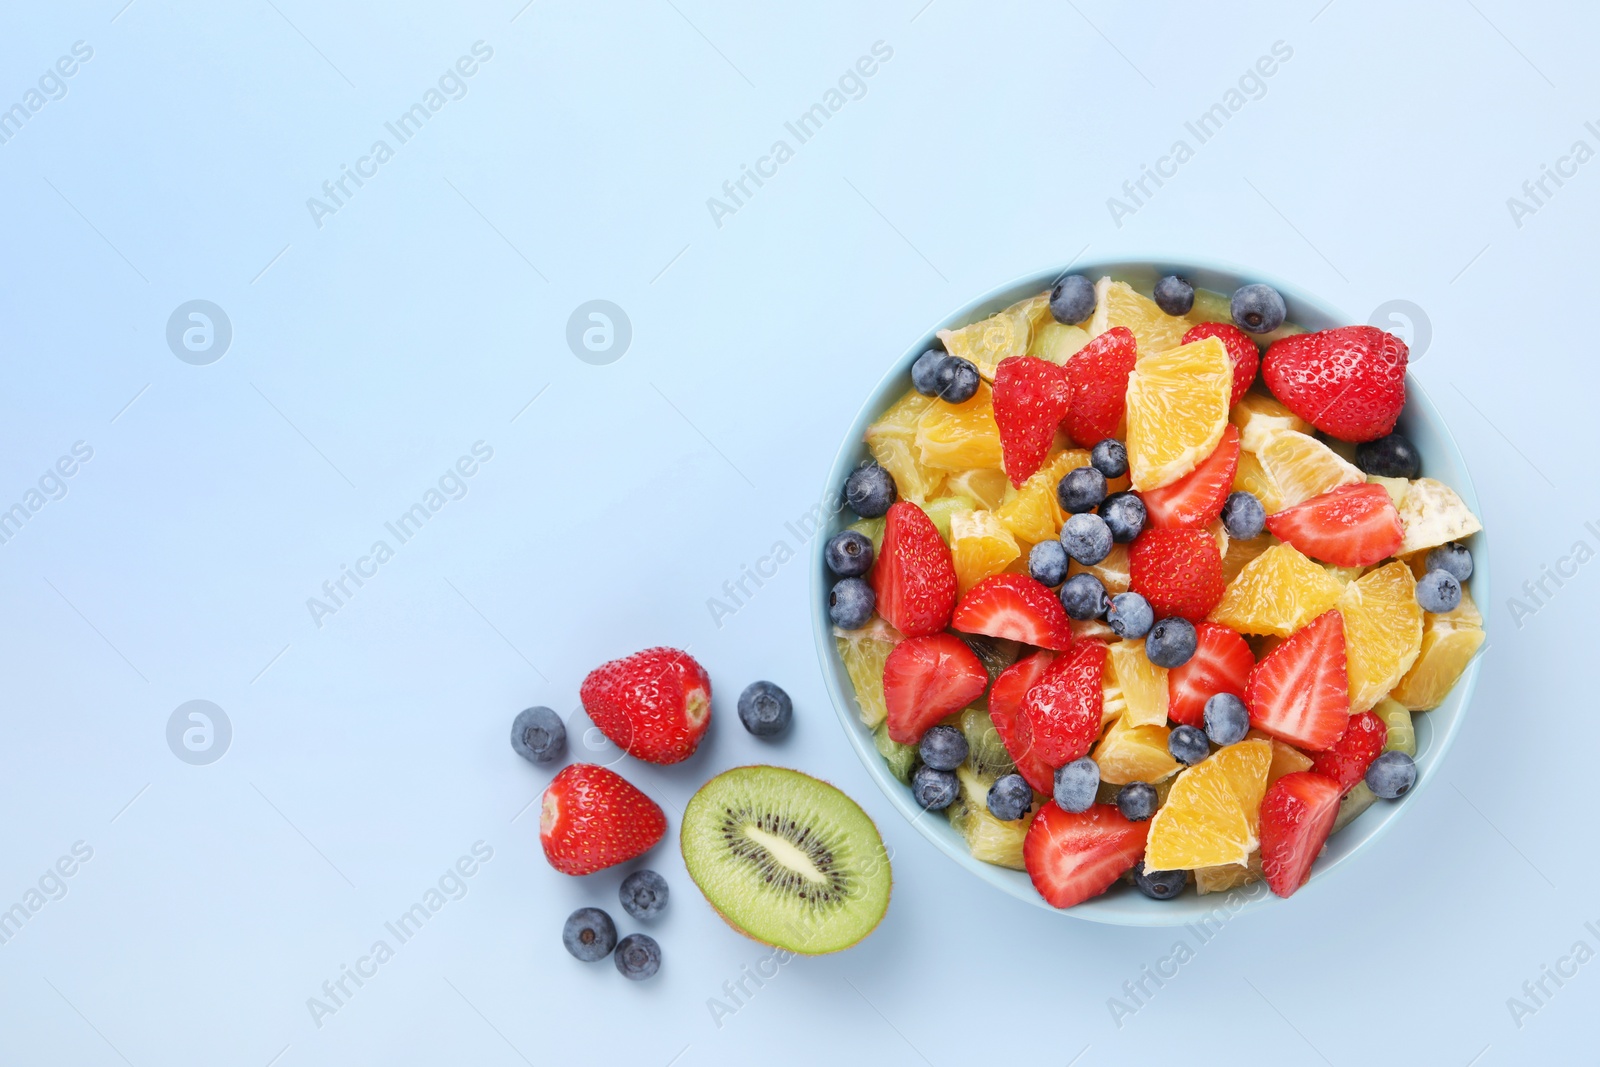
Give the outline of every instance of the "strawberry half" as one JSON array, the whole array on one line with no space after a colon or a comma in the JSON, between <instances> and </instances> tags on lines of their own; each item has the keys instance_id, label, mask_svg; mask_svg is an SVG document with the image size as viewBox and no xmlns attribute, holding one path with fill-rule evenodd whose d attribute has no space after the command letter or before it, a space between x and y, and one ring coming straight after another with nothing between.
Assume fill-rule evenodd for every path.
<instances>
[{"instance_id":1,"label":"strawberry half","mask_svg":"<svg viewBox=\"0 0 1600 1067\"><path fill-rule=\"evenodd\" d=\"M1238 428L1230 423L1212 453L1185 476L1165 486L1145 491L1140 495L1146 507L1149 526L1157 528L1204 528L1218 517L1232 488L1239 461L1240 439Z\"/></svg>"},{"instance_id":2,"label":"strawberry half","mask_svg":"<svg viewBox=\"0 0 1600 1067\"><path fill-rule=\"evenodd\" d=\"M1404 535L1401 519L1388 491L1375 483L1358 483L1341 486L1269 516L1265 523L1271 533L1308 556L1341 567L1367 566L1395 554L1400 549Z\"/></svg>"},{"instance_id":3,"label":"strawberry half","mask_svg":"<svg viewBox=\"0 0 1600 1067\"><path fill-rule=\"evenodd\" d=\"M997 677L990 691L988 703L991 720L1005 748L1023 777L1034 790L1047 795L1053 792L1053 769L1031 748L1031 737L1022 718L1022 705L1027 692L1043 677L1056 657L1052 651L1040 651L1018 661L1007 668Z\"/></svg>"},{"instance_id":4,"label":"strawberry half","mask_svg":"<svg viewBox=\"0 0 1600 1067\"><path fill-rule=\"evenodd\" d=\"M1341 441L1362 442L1391 433L1404 405L1408 347L1403 340L1373 326L1360 324L1282 338L1270 345L1262 362L1262 376L1271 392L1296 414Z\"/></svg>"},{"instance_id":5,"label":"strawberry half","mask_svg":"<svg viewBox=\"0 0 1600 1067\"><path fill-rule=\"evenodd\" d=\"M1337 782L1311 771L1302 771L1284 775L1275 781L1266 792L1260 809L1259 832L1263 871L1272 893L1288 898L1309 880L1312 866L1331 831L1337 816L1342 790Z\"/></svg>"},{"instance_id":6,"label":"strawberry half","mask_svg":"<svg viewBox=\"0 0 1600 1067\"><path fill-rule=\"evenodd\" d=\"M1055 908L1068 908L1101 894L1142 859L1151 822L1129 822L1113 804L1096 804L1084 813L1069 813L1051 801L1044 804L1029 828L1023 846L1024 865L1039 895Z\"/></svg>"},{"instance_id":7,"label":"strawberry half","mask_svg":"<svg viewBox=\"0 0 1600 1067\"><path fill-rule=\"evenodd\" d=\"M1204 530L1176 529L1146 529L1130 544L1130 588L1144 596L1150 603L1157 617L1179 615L1198 622L1212 611L1221 600L1225 586L1220 553L1213 535Z\"/></svg>"},{"instance_id":8,"label":"strawberry half","mask_svg":"<svg viewBox=\"0 0 1600 1067\"><path fill-rule=\"evenodd\" d=\"M1207 322L1197 325L1185 333L1180 342L1185 345L1208 337L1216 337L1222 341L1231 358L1233 370L1232 389L1229 403L1230 407L1238 403L1255 379L1259 365L1260 353L1255 343L1245 331L1230 323Z\"/></svg>"},{"instance_id":9,"label":"strawberry half","mask_svg":"<svg viewBox=\"0 0 1600 1067\"><path fill-rule=\"evenodd\" d=\"M1103 718L1103 676L1106 648L1099 641L1087 640L1077 644L1068 652L1056 658L1044 675L1027 692L1022 703L1023 737L1029 749L1051 768L1061 767L1088 754L1099 734Z\"/></svg>"},{"instance_id":10,"label":"strawberry half","mask_svg":"<svg viewBox=\"0 0 1600 1067\"><path fill-rule=\"evenodd\" d=\"M705 669L684 651L658 646L604 664L588 673L580 688L580 699L588 716L607 738L634 757L656 764L672 764L692 756L708 727L711 714L711 684Z\"/></svg>"},{"instance_id":11,"label":"strawberry half","mask_svg":"<svg viewBox=\"0 0 1600 1067\"><path fill-rule=\"evenodd\" d=\"M993 411L1001 444L1004 469L1013 486L1019 487L1041 467L1048 454L1058 426L1067 410L1069 395L1068 376L1065 368L1042 359L1021 356L1005 358L997 365L992 388Z\"/></svg>"},{"instance_id":12,"label":"strawberry half","mask_svg":"<svg viewBox=\"0 0 1600 1067\"><path fill-rule=\"evenodd\" d=\"M962 599L955 609L950 625L963 632L1013 640L1043 648L1065 651L1072 643L1070 621L1056 595L1046 586L1026 574L999 574L980 580Z\"/></svg>"},{"instance_id":13,"label":"strawberry half","mask_svg":"<svg viewBox=\"0 0 1600 1067\"><path fill-rule=\"evenodd\" d=\"M949 549L932 522L916 503L899 500L888 509L879 555L870 575L878 613L908 638L941 632L948 626L956 600L957 580Z\"/></svg>"},{"instance_id":14,"label":"strawberry half","mask_svg":"<svg viewBox=\"0 0 1600 1067\"><path fill-rule=\"evenodd\" d=\"M540 841L547 859L553 868L568 875L582 875L631 860L654 846L664 835L667 820L657 804L615 772L595 765L574 763L560 770L543 793L540 821Z\"/></svg>"},{"instance_id":15,"label":"strawberry half","mask_svg":"<svg viewBox=\"0 0 1600 1067\"><path fill-rule=\"evenodd\" d=\"M1226 626L1209 622L1196 623L1197 648L1192 657L1179 667L1170 669L1167 675L1169 694L1168 714L1171 721L1204 729L1204 704L1213 695L1224 692L1244 698L1250 673L1255 665L1254 655L1243 637Z\"/></svg>"},{"instance_id":16,"label":"strawberry half","mask_svg":"<svg viewBox=\"0 0 1600 1067\"><path fill-rule=\"evenodd\" d=\"M1381 718L1369 710L1350 717L1346 728L1330 749L1315 755L1311 770L1337 782L1342 792L1347 792L1364 779L1368 767L1383 751L1387 738L1387 727Z\"/></svg>"},{"instance_id":17,"label":"strawberry half","mask_svg":"<svg viewBox=\"0 0 1600 1067\"><path fill-rule=\"evenodd\" d=\"M1137 357L1137 345L1133 333L1126 327L1117 326L1099 334L1069 358L1066 367L1069 385L1069 401L1064 421L1069 436L1082 447L1090 448L1101 440L1114 436L1124 414L1128 380Z\"/></svg>"},{"instance_id":18,"label":"strawberry half","mask_svg":"<svg viewBox=\"0 0 1600 1067\"><path fill-rule=\"evenodd\" d=\"M1345 730L1349 719L1347 663L1342 614L1330 609L1273 649L1250 673L1245 695L1252 725L1289 744L1316 752L1329 749Z\"/></svg>"},{"instance_id":19,"label":"strawberry half","mask_svg":"<svg viewBox=\"0 0 1600 1067\"><path fill-rule=\"evenodd\" d=\"M889 737L902 744L916 744L927 728L946 716L965 707L980 696L988 686L989 677L980 659L965 643L953 635L942 633L906 639L894 647L885 661L883 683Z\"/></svg>"}]
</instances>

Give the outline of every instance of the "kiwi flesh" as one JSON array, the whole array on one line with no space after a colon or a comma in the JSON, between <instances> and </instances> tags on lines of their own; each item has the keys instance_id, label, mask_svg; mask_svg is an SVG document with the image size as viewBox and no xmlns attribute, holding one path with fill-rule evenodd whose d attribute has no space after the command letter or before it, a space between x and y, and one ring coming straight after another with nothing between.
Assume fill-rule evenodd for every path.
<instances>
[{"instance_id":1,"label":"kiwi flesh","mask_svg":"<svg viewBox=\"0 0 1600 1067\"><path fill-rule=\"evenodd\" d=\"M917 746L900 743L889 737L887 723L879 723L874 732L874 744L876 749L885 760L890 772L903 784L909 785L918 756Z\"/></svg>"},{"instance_id":2,"label":"kiwi flesh","mask_svg":"<svg viewBox=\"0 0 1600 1067\"><path fill-rule=\"evenodd\" d=\"M887 909L892 879L889 857L876 826L859 805L834 786L793 770L770 766L748 766L726 771L707 782L689 801L682 818L680 843L688 873L711 905L733 928L760 942L801 954L819 955L847 948L864 938L879 924Z\"/></svg>"}]
</instances>

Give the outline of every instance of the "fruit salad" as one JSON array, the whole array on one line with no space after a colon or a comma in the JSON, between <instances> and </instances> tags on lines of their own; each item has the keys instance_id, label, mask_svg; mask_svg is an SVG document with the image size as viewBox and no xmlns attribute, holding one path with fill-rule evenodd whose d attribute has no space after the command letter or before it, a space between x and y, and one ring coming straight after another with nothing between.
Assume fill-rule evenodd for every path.
<instances>
[{"instance_id":1,"label":"fruit salad","mask_svg":"<svg viewBox=\"0 0 1600 1067\"><path fill-rule=\"evenodd\" d=\"M1024 871L1049 904L1066 909L1125 883L1155 900L1264 882L1282 898L1304 886L1327 839L1371 805L1401 799L1417 782L1415 715L1440 705L1484 640L1483 620L1470 595L1476 517L1396 426L1406 405L1406 343L1365 324L1309 332L1288 321L1284 297L1264 283L1215 294L1172 274L1144 293L1122 280L1071 275L1039 294L954 331L913 362L908 387L865 432L867 459L849 475L843 497L859 520L827 540L828 609L862 722L891 770L923 809L943 812L978 860Z\"/></svg>"}]
</instances>

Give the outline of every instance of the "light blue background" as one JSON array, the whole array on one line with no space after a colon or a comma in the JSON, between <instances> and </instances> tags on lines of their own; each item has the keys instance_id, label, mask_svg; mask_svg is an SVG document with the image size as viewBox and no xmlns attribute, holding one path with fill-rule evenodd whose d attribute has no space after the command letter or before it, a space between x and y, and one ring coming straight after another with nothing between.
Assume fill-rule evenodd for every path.
<instances>
[{"instance_id":1,"label":"light blue background","mask_svg":"<svg viewBox=\"0 0 1600 1067\"><path fill-rule=\"evenodd\" d=\"M1591 161L1518 227L1505 202L1600 122L1589 7L1464 0L1416 9L1360 0L1244 4L1227 17L1087 1L1014 10L965 2L751 6L660 0L604 7L549 1L333 9L299 0L106 2L12 5L0 43L0 106L9 106L79 39L95 54L0 150L6 250L0 296L0 507L16 502L78 440L95 455L0 551L6 630L0 907L9 906L79 840L94 854L0 951L0 1048L7 1063L119 1064L556 1063L1032 1062L1524 1063L1590 1059L1600 964L1586 965L1518 1028L1505 1003L1600 921L1590 795L1593 692L1585 671L1595 570L1587 566L1520 620L1505 602L1582 540L1600 549L1594 481L1593 247L1600 164ZM1413 369L1445 412L1471 464L1496 558L1493 635L1475 705L1437 785L1327 893L1231 922L1120 1028L1106 1001L1170 951L1176 933L1096 927L1006 899L935 853L876 790L839 733L811 648L805 567L792 562L719 627L706 606L810 507L859 400L909 341L976 292L1086 253L1232 260L1299 283L1360 320L1391 298L1424 308L1433 340ZM572 710L581 676L599 661L657 642L689 647L715 679L717 719L700 755L673 769L617 765L675 815L701 780L735 763L775 760L831 779L864 803L895 850L896 894L883 927L849 953L791 963L719 1027L706 1004L766 952L723 926L694 891L669 840L651 858L677 894L656 935L667 962L644 986L566 956L558 926L581 903L614 907L619 871L574 881L545 866L529 804L547 779L508 751L509 718L532 702ZM481 439L494 459L320 629L305 604ZM304 204L481 39L494 57L319 230ZM1281 39L1294 55L1155 196L1116 226L1105 203ZM494 857L320 1029L305 1006L480 839ZM705 206L879 40L894 57L720 229ZM192 367L166 348L167 316L196 297L224 307L235 337L220 362ZM582 363L564 342L568 315L596 297L626 308L634 341L615 364ZM191 767L166 747L167 717L192 698L224 707L234 738L220 762ZM769 747L737 728L732 698L758 676L783 683L798 705L793 736Z\"/></svg>"}]
</instances>

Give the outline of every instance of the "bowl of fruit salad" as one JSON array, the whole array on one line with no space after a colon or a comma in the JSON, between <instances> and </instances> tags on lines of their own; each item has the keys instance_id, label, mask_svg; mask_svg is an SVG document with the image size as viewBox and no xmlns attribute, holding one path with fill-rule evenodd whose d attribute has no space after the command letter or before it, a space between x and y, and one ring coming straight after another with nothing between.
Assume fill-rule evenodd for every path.
<instances>
[{"instance_id":1,"label":"bowl of fruit salad","mask_svg":"<svg viewBox=\"0 0 1600 1067\"><path fill-rule=\"evenodd\" d=\"M851 744L891 801L931 842L980 877L1019 898L1099 922L1171 926L1288 897L1327 876L1390 825L1446 754L1476 682L1488 580L1484 537L1467 468L1439 413L1407 371L1407 344L1291 288L1233 268L1141 260L1083 265L1010 283L960 309L910 347L868 398L834 462L823 499L835 502L813 569L814 632L830 693Z\"/></svg>"}]
</instances>

